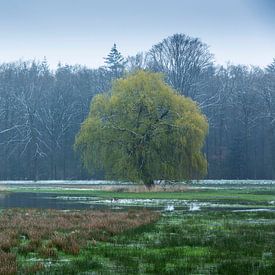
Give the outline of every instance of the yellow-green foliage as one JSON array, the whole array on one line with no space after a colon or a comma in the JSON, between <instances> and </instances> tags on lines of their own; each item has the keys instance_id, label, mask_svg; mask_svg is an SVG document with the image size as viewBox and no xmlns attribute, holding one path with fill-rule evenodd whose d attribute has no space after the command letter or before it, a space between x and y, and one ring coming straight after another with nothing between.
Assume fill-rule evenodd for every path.
<instances>
[{"instance_id":1,"label":"yellow-green foliage","mask_svg":"<svg viewBox=\"0 0 275 275\"><path fill-rule=\"evenodd\" d=\"M155 179L183 180L205 175L207 167L207 163L201 151L208 128L207 120L193 101L178 94L164 82L161 75L144 71L140 71L124 79L117 80L109 93L97 95L92 101L89 115L82 125L81 129L76 139L75 148L80 151L85 166L92 173L102 169L105 173L107 178L116 179L124 179L143 182L148 185Z\"/></svg>"}]
</instances>

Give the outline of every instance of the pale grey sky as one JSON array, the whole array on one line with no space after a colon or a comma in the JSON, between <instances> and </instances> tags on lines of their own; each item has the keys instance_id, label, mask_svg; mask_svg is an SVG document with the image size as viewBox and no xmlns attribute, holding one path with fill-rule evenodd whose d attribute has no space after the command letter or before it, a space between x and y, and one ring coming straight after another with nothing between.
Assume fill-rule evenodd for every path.
<instances>
[{"instance_id":1,"label":"pale grey sky","mask_svg":"<svg viewBox=\"0 0 275 275\"><path fill-rule=\"evenodd\" d=\"M0 62L14 61L20 59L42 59L46 56L51 66L55 67L58 62L70 64L81 64L90 67L96 67L104 64L103 57L107 55L114 42L117 43L119 49L124 56L132 55L140 51L146 51L154 44L166 37L175 33L184 33L190 36L201 38L203 42L207 43L219 64L223 64L227 62L265 66L270 63L275 56L275 0L120 0L0 0Z\"/></svg>"}]
</instances>

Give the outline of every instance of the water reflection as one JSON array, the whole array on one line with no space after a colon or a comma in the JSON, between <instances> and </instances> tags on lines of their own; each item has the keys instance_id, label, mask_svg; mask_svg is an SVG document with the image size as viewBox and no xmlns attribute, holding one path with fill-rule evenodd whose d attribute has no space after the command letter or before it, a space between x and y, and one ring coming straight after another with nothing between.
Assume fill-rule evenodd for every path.
<instances>
[{"instance_id":1,"label":"water reflection","mask_svg":"<svg viewBox=\"0 0 275 275\"><path fill-rule=\"evenodd\" d=\"M48 209L71 210L98 209L126 210L130 208L145 207L166 212L181 211L210 211L208 210L217 211L275 211L275 208L271 207L265 209L257 207L249 207L245 204L217 202L187 200L169 199L105 199L89 196L82 195L84 196L67 195L48 193L22 192L17 192L15 193L0 193L0 208L33 208Z\"/></svg>"},{"instance_id":2,"label":"water reflection","mask_svg":"<svg viewBox=\"0 0 275 275\"><path fill-rule=\"evenodd\" d=\"M65 201L57 198L55 194L46 193L40 194L42 193L29 193L16 193L0 194L0 208L38 208L47 209L45 208L54 209L63 209L61 210L70 209L88 209L101 208L104 206L96 205L89 205L78 202Z\"/></svg>"}]
</instances>

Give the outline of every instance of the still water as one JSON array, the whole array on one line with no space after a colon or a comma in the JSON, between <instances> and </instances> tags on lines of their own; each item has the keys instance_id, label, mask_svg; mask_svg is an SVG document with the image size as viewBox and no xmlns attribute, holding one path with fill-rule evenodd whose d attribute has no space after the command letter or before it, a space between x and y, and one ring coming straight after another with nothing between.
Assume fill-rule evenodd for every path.
<instances>
[{"instance_id":1,"label":"still water","mask_svg":"<svg viewBox=\"0 0 275 275\"><path fill-rule=\"evenodd\" d=\"M234 203L223 203L202 201L169 199L106 199L89 196L78 196L47 193L19 192L17 193L12 193L0 194L0 208L30 208L51 209L68 210L103 209L121 210L128 210L131 208L149 208L152 210L157 210L166 212L181 211L187 212L192 211L231 211L235 212L252 211L261 211L274 212L275 208L248 208L247 205L243 205Z\"/></svg>"},{"instance_id":2,"label":"still water","mask_svg":"<svg viewBox=\"0 0 275 275\"><path fill-rule=\"evenodd\" d=\"M69 209L93 209L104 208L104 205L96 204L86 204L79 201L64 200L64 199L58 197L58 195L49 193L27 193L15 193L1 194L0 199L0 208L37 208L60 209L64 210Z\"/></svg>"}]
</instances>

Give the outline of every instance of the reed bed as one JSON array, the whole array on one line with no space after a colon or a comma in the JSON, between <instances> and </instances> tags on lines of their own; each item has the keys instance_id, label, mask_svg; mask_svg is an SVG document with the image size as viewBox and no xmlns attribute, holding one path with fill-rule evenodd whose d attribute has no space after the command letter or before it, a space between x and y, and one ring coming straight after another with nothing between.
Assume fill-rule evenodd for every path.
<instances>
[{"instance_id":1,"label":"reed bed","mask_svg":"<svg viewBox=\"0 0 275 275\"><path fill-rule=\"evenodd\" d=\"M158 213L145 210L136 210L119 212L113 211L94 211L90 210L82 211L69 211L49 210L27 209L7 209L0 212L0 274L15 274L20 271L25 273L43 270L44 266L42 262L31 265L24 265L24 260L30 256L38 258L56 260L62 254L76 256L80 253L81 249L85 248L87 244L96 245L98 241L106 241L111 237L121 233L156 221L160 217ZM21 262L17 261L20 257Z\"/></svg>"}]
</instances>

